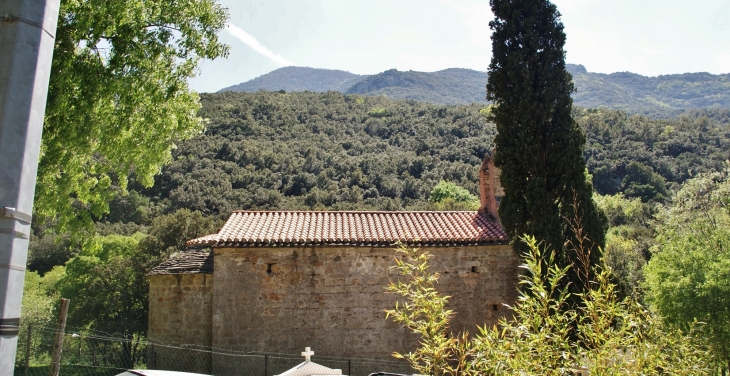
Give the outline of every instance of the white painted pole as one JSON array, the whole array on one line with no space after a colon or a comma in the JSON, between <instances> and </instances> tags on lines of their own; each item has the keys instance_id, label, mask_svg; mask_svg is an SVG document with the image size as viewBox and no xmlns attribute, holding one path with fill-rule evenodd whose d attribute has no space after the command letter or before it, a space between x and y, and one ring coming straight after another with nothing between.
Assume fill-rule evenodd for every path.
<instances>
[{"instance_id":1,"label":"white painted pole","mask_svg":"<svg viewBox=\"0 0 730 376\"><path fill-rule=\"evenodd\" d=\"M0 0L0 375L13 375L25 269L41 137L59 9L60 0Z\"/></svg>"}]
</instances>

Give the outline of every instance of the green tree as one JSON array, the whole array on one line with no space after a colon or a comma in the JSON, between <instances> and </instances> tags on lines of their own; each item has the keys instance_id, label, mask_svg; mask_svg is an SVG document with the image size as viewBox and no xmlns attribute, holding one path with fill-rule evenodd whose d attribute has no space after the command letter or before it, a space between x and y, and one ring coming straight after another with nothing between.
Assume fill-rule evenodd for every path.
<instances>
[{"instance_id":1,"label":"green tree","mask_svg":"<svg viewBox=\"0 0 730 376\"><path fill-rule=\"evenodd\" d=\"M59 283L61 296L70 299L68 322L69 326L86 328L131 338L146 333L148 305L148 285L139 282L133 258L139 241L145 236L139 232L131 236L112 235L106 236L99 236L87 242L77 256L66 263L64 276ZM120 355L128 368L134 367L144 356L144 349L138 341L122 342Z\"/></svg>"},{"instance_id":2,"label":"green tree","mask_svg":"<svg viewBox=\"0 0 730 376\"><path fill-rule=\"evenodd\" d=\"M564 375L569 374L614 375L645 375L650 374L683 375L709 374L704 348L693 342L691 336L663 326L661 320L632 299L620 299L611 281L611 270L603 264L594 265L594 278L587 291L577 296L582 302L577 308L570 304L571 294L563 288L569 267L558 267L554 261L556 253L540 251L535 238L524 238L528 251L524 256L526 273L519 278L523 290L512 309L513 313L493 327L480 327L477 334L470 338L467 333L449 333L449 322L458 313L446 309L449 298L438 293L438 274L430 270L428 253L401 246L394 268L403 277L386 289L406 300L386 312L388 317L401 324L420 337L419 347L407 354L393 354L408 360L418 373L434 375Z\"/></svg>"},{"instance_id":3,"label":"green tree","mask_svg":"<svg viewBox=\"0 0 730 376\"><path fill-rule=\"evenodd\" d=\"M37 273L32 271L25 271L22 306L20 321L19 344L27 344L28 328L32 325L34 333L31 338L29 360L34 363L41 361L47 363L48 359L43 359L48 347L48 339L38 334L52 322L54 317L54 309L60 297L55 284L63 277L65 271L62 266L57 267L41 276ZM17 367L25 364L27 346L18 346L15 361Z\"/></svg>"},{"instance_id":4,"label":"green tree","mask_svg":"<svg viewBox=\"0 0 730 376\"><path fill-rule=\"evenodd\" d=\"M699 327L704 337L708 338L715 358L727 372L730 368L730 182L728 178L730 168L722 172L703 174L684 183L676 195L671 206L658 214L657 245L652 248L652 258L644 269L647 291L647 300L656 307L668 322L685 330L696 321L705 323Z\"/></svg>"},{"instance_id":5,"label":"green tree","mask_svg":"<svg viewBox=\"0 0 730 376\"><path fill-rule=\"evenodd\" d=\"M606 264L611 268L621 296L634 295L640 297L640 290L643 279L643 268L649 258L649 249L654 243L654 226L652 222L652 217L655 211L654 206L642 202L640 198L632 198L628 199L620 194L602 196L598 194L594 195L597 205L606 213L610 226L606 235L606 243L603 253Z\"/></svg>"},{"instance_id":6,"label":"green tree","mask_svg":"<svg viewBox=\"0 0 730 376\"><path fill-rule=\"evenodd\" d=\"M98 237L84 246L77 256L65 264L65 275L60 283L62 296L71 299L72 303L69 310L69 325L81 327L89 327L96 330L127 335L142 333L146 331L147 285L137 283L133 258L140 240L145 237L140 232L131 236L112 235Z\"/></svg>"},{"instance_id":7,"label":"green tree","mask_svg":"<svg viewBox=\"0 0 730 376\"><path fill-rule=\"evenodd\" d=\"M442 180L431 190L428 201L437 210L477 210L480 205L479 198L472 194L467 190L460 186L452 182Z\"/></svg>"},{"instance_id":8,"label":"green tree","mask_svg":"<svg viewBox=\"0 0 730 376\"><path fill-rule=\"evenodd\" d=\"M146 275L153 267L169 257L172 253L185 250L185 241L212 233L221 223L211 217L203 217L200 213L183 209L168 215L164 215L154 219L148 230L148 235L137 233L128 236L120 235L97 236L93 241L87 242L78 254L66 263L64 276L58 286L62 296L72 300L69 315L69 325L89 328L106 332L127 335L145 334L147 329L149 284Z\"/></svg>"},{"instance_id":9,"label":"green tree","mask_svg":"<svg viewBox=\"0 0 730 376\"><path fill-rule=\"evenodd\" d=\"M546 0L489 0L495 19L489 23L492 30L492 55L487 86L487 99L493 102L490 116L497 126L495 165L502 170L500 178L505 194L499 209L500 219L515 250L523 254L527 247L517 239L525 234L533 235L548 249L564 250L556 256L556 262L563 266L575 263L575 253L564 247L575 238L568 221L562 219L578 220L587 241L584 246L592 250L590 260L593 264L600 258L599 248L605 244L606 218L593 202L591 181L587 178L583 150L586 136L571 116L572 101L570 95L574 90L571 75L565 70L564 51L565 35L556 6ZM577 280L578 267L569 272L574 286L582 286Z\"/></svg>"},{"instance_id":10,"label":"green tree","mask_svg":"<svg viewBox=\"0 0 730 376\"><path fill-rule=\"evenodd\" d=\"M628 197L639 197L644 203L652 200L659 201L668 196L668 192L665 179L660 175L654 172L651 167L635 161L628 164L625 169L625 175L622 181L624 194Z\"/></svg>"},{"instance_id":11,"label":"green tree","mask_svg":"<svg viewBox=\"0 0 730 376\"><path fill-rule=\"evenodd\" d=\"M56 266L63 265L78 253L78 249L70 241L69 237L65 235L59 235L50 230L47 230L40 234L31 236L31 240L29 244L27 266L29 270L37 272L42 276Z\"/></svg>"},{"instance_id":12,"label":"green tree","mask_svg":"<svg viewBox=\"0 0 730 376\"><path fill-rule=\"evenodd\" d=\"M186 250L186 241L216 232L222 225L222 221L212 217L204 217L200 212L181 209L173 213L155 218L148 230L148 236L142 239L138 246L138 251L134 257L138 270L137 274L138 282L147 285L146 273L174 253Z\"/></svg>"},{"instance_id":13,"label":"green tree","mask_svg":"<svg viewBox=\"0 0 730 376\"><path fill-rule=\"evenodd\" d=\"M227 54L227 47L218 41L217 33L225 26L228 11L211 0L166 1L160 2L136 0L62 0L60 10L38 172L35 210L38 217L49 219L57 217L59 229L82 224L90 228L92 217L99 217L108 211L108 203L117 193L109 187L116 185L125 190L128 177L133 174L136 180L146 187L151 185L162 164L168 161L176 140L188 138L202 131L203 121L196 115L199 108L198 96L188 88L187 80L196 74L197 62L202 58L213 59Z\"/></svg>"}]
</instances>

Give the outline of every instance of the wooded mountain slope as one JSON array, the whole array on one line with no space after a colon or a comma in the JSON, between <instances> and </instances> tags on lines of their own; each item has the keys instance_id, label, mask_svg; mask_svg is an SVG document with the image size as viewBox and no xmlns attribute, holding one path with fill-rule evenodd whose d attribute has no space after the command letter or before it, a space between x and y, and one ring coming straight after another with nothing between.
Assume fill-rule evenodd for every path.
<instances>
[{"instance_id":1,"label":"wooded mountain slope","mask_svg":"<svg viewBox=\"0 0 730 376\"><path fill-rule=\"evenodd\" d=\"M201 95L203 107L199 115L211 119L205 134L177 145L172 163L164 167L151 190L131 185L150 199L156 212L168 213L183 208L200 211L207 215L227 215L234 209L367 209L371 210L426 209L429 191L442 179L454 182L478 194L478 169L485 153L493 148L495 128L480 111L485 105L440 106L421 102L342 94L337 92L317 93L279 93L275 92L241 93L226 92ZM625 192L629 197L661 200L672 186L701 171L716 170L730 155L730 114L728 110L710 110L676 119L654 120L612 110L578 109L573 114L587 133L588 142L585 153L597 190L601 193Z\"/></svg>"},{"instance_id":2,"label":"wooded mountain slope","mask_svg":"<svg viewBox=\"0 0 730 376\"><path fill-rule=\"evenodd\" d=\"M614 109L619 109L630 113L648 115L654 117L678 116L684 109L701 108L730 108L730 74L715 75L707 73L688 73L648 77L628 72L605 74L587 72L583 65L569 65L568 69L572 75L577 91L572 96L576 105L593 108L603 106Z\"/></svg>"},{"instance_id":3,"label":"wooded mountain slope","mask_svg":"<svg viewBox=\"0 0 730 376\"><path fill-rule=\"evenodd\" d=\"M486 103L486 93L485 88L487 77L486 73L467 69L452 68L431 73L410 71L404 72L393 69L374 75L365 77L344 92L348 94L377 95L383 95L390 98L401 99L408 99L439 104L457 104Z\"/></svg>"},{"instance_id":4,"label":"wooded mountain slope","mask_svg":"<svg viewBox=\"0 0 730 376\"><path fill-rule=\"evenodd\" d=\"M400 71L393 69L373 75L357 75L343 71L295 67L284 67L244 83L220 90L254 92L262 89L270 91L311 91L315 92L336 91L349 94L382 95L395 99L410 99L438 104L458 104L485 103L487 74L483 72L456 68L433 72ZM730 74L715 75L707 73L689 73L649 77L627 72L604 74L588 72L584 66L568 64L567 68L572 75L577 91L572 95L575 105L592 108L604 106L613 109L619 109L631 114L640 114L662 118L680 116L686 109L701 108L730 108Z\"/></svg>"}]
</instances>

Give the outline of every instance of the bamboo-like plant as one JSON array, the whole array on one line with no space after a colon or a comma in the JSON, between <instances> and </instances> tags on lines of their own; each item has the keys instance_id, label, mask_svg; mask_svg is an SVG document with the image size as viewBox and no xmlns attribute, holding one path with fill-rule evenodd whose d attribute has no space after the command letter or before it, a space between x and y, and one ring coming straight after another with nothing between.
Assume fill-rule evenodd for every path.
<instances>
[{"instance_id":1,"label":"bamboo-like plant","mask_svg":"<svg viewBox=\"0 0 730 376\"><path fill-rule=\"evenodd\" d=\"M533 237L522 237L529 251L524 256L524 274L520 277L521 291L510 317L502 318L496 326L478 328L478 334L470 338L468 333L450 334L448 324L456 313L445 308L449 298L437 292L438 273L429 272L430 254L399 244L395 268L404 279L390 283L387 290L403 297L405 302L386 312L388 317L402 324L420 337L419 347L406 354L393 354L397 357L405 358L418 373L433 375L614 375L697 375L709 373L707 357L703 348L689 336L665 327L659 318L631 298L620 300L611 279L611 270L603 263L593 267L587 292L574 296L563 288L569 267L556 267L555 252L542 251ZM571 298L577 298L579 305L569 304Z\"/></svg>"}]
</instances>

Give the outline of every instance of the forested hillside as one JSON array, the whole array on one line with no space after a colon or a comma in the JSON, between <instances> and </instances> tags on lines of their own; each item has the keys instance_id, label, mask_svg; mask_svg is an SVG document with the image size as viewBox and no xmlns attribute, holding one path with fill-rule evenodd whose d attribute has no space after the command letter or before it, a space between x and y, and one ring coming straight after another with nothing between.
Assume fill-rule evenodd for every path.
<instances>
[{"instance_id":1,"label":"forested hillside","mask_svg":"<svg viewBox=\"0 0 730 376\"><path fill-rule=\"evenodd\" d=\"M466 69L449 69L433 72L400 71L393 69L373 75L356 75L345 71L295 67L284 67L247 82L226 88L220 91L255 92L260 90L275 91L311 91L316 92L337 91L348 94L358 94L370 96L384 95L393 99L410 99L437 104L457 104L486 103L485 85L487 81L487 73ZM589 72L581 65L567 64L567 69L572 75L577 90L572 96L575 105L590 108L603 107L622 110L631 114L640 114L658 118L676 117L691 109L702 108L730 108L730 74L689 73L648 77L628 72L605 74Z\"/></svg>"},{"instance_id":2,"label":"forested hillside","mask_svg":"<svg viewBox=\"0 0 730 376\"><path fill-rule=\"evenodd\" d=\"M485 153L492 149L495 127L487 122L485 104L439 106L422 102L343 94L333 91L325 93L282 93L276 92L203 94L201 116L210 120L204 134L178 144L171 163L163 168L152 188L146 189L131 180L129 195L120 195L110 204L111 212L96 222L96 235L90 243L73 243L67 234L58 234L36 222L30 242L26 290L41 291L24 302L24 312L33 312L29 307L50 307L59 295L83 302L69 312L69 325L125 334L144 334L147 327L147 271L174 253L185 249L185 241L215 231L233 209L334 210L352 209L363 210L446 209L427 200L436 185L461 192L465 202L474 200L470 195L441 180L455 183L474 195L478 195L478 169ZM588 141L585 153L598 193L623 192L629 199L619 196L598 196L613 225L605 255L619 277L621 291L631 292L639 283L654 234L649 224L653 208L640 202L663 202L678 184L702 171L716 171L730 155L730 110L703 110L678 119L659 120L627 115L616 110L576 108L573 115L585 129ZM49 311L31 320L43 326L52 318Z\"/></svg>"},{"instance_id":3,"label":"forested hillside","mask_svg":"<svg viewBox=\"0 0 730 376\"><path fill-rule=\"evenodd\" d=\"M676 116L686 109L701 108L730 108L730 74L715 75L708 73L688 73L648 77L629 72L606 74L587 72L583 65L567 65L572 76L577 90L572 96L576 105L593 108L604 106L608 108L622 110L629 113L646 115L654 117L665 117Z\"/></svg>"},{"instance_id":4,"label":"forested hillside","mask_svg":"<svg viewBox=\"0 0 730 376\"><path fill-rule=\"evenodd\" d=\"M454 182L476 194L478 169L485 152L493 148L494 126L486 121L484 105L438 106L421 102L341 94L337 92L318 93L235 93L203 94L201 116L210 119L207 131L199 137L179 144L172 163L164 168L153 188L145 190L133 185L150 199L159 212L166 213L182 208L200 211L207 215L225 215L235 209L364 209L373 210L426 209L428 192L442 179ZM599 193L623 192L629 197L640 197L644 200L662 200L673 186L702 171L717 170L730 155L730 115L728 110L711 110L670 120L653 120L612 110L577 109L573 115L586 131L588 140L585 155Z\"/></svg>"},{"instance_id":5,"label":"forested hillside","mask_svg":"<svg viewBox=\"0 0 730 376\"><path fill-rule=\"evenodd\" d=\"M206 134L179 144L173 162L164 168L154 187L142 192L165 211L188 208L208 214L224 215L234 209L388 209L425 209L428 192L442 179L455 182L473 192L477 191L477 168L486 152L493 147L494 128L487 125L478 105L447 107L412 101L397 101L379 97L364 97L333 92L323 93L228 93L202 95L201 116L211 119Z\"/></svg>"}]
</instances>

